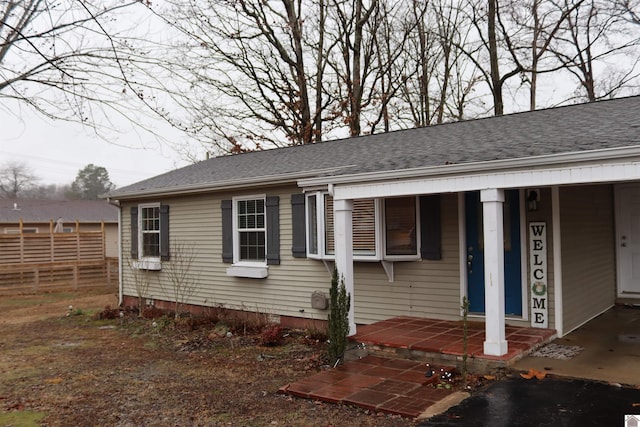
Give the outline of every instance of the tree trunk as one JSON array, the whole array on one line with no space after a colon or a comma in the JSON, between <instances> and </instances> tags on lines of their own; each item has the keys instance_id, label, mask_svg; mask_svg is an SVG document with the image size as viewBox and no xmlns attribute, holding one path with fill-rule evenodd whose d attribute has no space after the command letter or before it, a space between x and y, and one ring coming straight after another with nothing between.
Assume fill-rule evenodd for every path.
<instances>
[{"instance_id":1,"label":"tree trunk","mask_svg":"<svg viewBox=\"0 0 640 427\"><path fill-rule=\"evenodd\" d=\"M282 0L287 12L287 16L292 33L292 40L294 44L295 60L295 77L299 92L299 111L300 117L299 130L300 134L298 135L299 141L303 144L307 144L312 142L312 133L313 125L311 120L310 103L307 87L306 74L304 63L304 56L302 46L302 36L301 21L295 9L294 0Z\"/></svg>"},{"instance_id":2,"label":"tree trunk","mask_svg":"<svg viewBox=\"0 0 640 427\"><path fill-rule=\"evenodd\" d=\"M361 131L360 119L361 111L362 90L361 67L361 53L364 21L362 18L362 0L356 0L354 41L353 44L352 69L352 79L351 92L349 96L350 108L349 127L350 125L350 135L355 136L360 135Z\"/></svg>"},{"instance_id":3,"label":"tree trunk","mask_svg":"<svg viewBox=\"0 0 640 427\"><path fill-rule=\"evenodd\" d=\"M315 102L314 127L314 141L319 143L322 139L323 132L322 125L322 109L323 95L322 90L324 63L324 47L325 25L325 5L324 0L319 0L319 29L318 27L319 36L316 63Z\"/></svg>"},{"instance_id":4,"label":"tree trunk","mask_svg":"<svg viewBox=\"0 0 640 427\"><path fill-rule=\"evenodd\" d=\"M497 0L488 0L488 37L489 45L490 67L490 73L494 106L494 115L502 115L504 111L502 95L502 85L500 77L498 58L496 32L497 4Z\"/></svg>"}]
</instances>

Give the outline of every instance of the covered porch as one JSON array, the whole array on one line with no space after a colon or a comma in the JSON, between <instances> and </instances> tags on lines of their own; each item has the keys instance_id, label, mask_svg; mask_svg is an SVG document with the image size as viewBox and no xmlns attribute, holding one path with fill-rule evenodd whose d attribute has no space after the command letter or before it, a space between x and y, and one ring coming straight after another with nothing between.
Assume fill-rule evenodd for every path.
<instances>
[{"instance_id":1,"label":"covered porch","mask_svg":"<svg viewBox=\"0 0 640 427\"><path fill-rule=\"evenodd\" d=\"M615 204L620 200L638 199L639 162L624 157L620 150L546 156L510 164L486 164L462 167L459 174L442 173L438 167L425 168L423 177L399 177L391 182L390 176L363 175L357 183L337 180L328 187L334 200L333 215L335 223L335 264L351 297L350 332L362 336L367 327L357 325L359 287L354 272L352 221L355 201L366 198L385 199L397 197L435 195L457 195L459 204L456 212L441 209L440 216L456 216L458 223L459 305L469 293L472 262L474 274L481 271L481 293L470 299L483 304L480 310L473 310L474 319L484 320L478 327L484 331L474 335L473 352L496 358L509 357L520 350L515 342L513 350L507 335L512 334L509 324L546 330L552 327L560 338L613 305L625 286L616 282L616 268L622 268L626 249L631 247L629 233L615 233L615 224L625 211ZM514 282L521 286L518 298L520 310L514 317L504 306L508 306L505 273L514 270L508 265L517 265L519 269ZM481 218L474 233L480 240L469 243L469 215ZM519 199L519 208L512 212L510 220L506 218L508 193ZM614 197L614 192L629 185L634 189L633 197ZM478 194L477 210L469 209L466 196L472 193ZM514 248L518 250L514 263L506 259L506 252ZM393 271L393 262L381 260L386 272ZM482 247L482 257L472 257L472 248ZM506 226L516 218L520 224L509 232ZM448 305L447 319L453 311ZM544 199L539 209L541 193Z\"/></svg>"}]
</instances>

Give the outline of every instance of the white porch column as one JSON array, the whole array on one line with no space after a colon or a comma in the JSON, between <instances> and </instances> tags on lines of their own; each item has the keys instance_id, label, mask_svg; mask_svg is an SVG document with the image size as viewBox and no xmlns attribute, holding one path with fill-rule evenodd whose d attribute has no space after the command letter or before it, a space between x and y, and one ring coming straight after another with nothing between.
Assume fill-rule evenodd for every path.
<instances>
[{"instance_id":1,"label":"white porch column","mask_svg":"<svg viewBox=\"0 0 640 427\"><path fill-rule=\"evenodd\" d=\"M350 307L348 315L349 327L349 335L355 335L356 329L354 311L354 286L353 263L353 247L352 222L353 200L334 200L334 232L335 254L335 264L339 275L343 278L345 287L347 292L350 296Z\"/></svg>"},{"instance_id":2,"label":"white porch column","mask_svg":"<svg viewBox=\"0 0 640 427\"><path fill-rule=\"evenodd\" d=\"M505 306L504 275L504 242L503 217L504 189L487 189L481 191L481 201L483 205L484 264L485 278L485 332L484 353L488 355L500 356L506 354L508 350L508 344L505 338L505 318L504 314Z\"/></svg>"}]
</instances>

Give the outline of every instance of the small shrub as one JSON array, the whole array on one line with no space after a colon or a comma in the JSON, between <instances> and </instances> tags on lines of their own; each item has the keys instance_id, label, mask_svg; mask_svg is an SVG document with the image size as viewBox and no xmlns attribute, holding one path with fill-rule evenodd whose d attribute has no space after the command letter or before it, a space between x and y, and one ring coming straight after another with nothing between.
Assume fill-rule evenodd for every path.
<instances>
[{"instance_id":1,"label":"small shrub","mask_svg":"<svg viewBox=\"0 0 640 427\"><path fill-rule=\"evenodd\" d=\"M348 315L350 307L350 294L346 292L344 280L334 267L330 292L330 312L328 315L328 332L329 340L328 355L332 365L336 366L342 362L348 339L349 328Z\"/></svg>"},{"instance_id":2,"label":"small shrub","mask_svg":"<svg viewBox=\"0 0 640 427\"><path fill-rule=\"evenodd\" d=\"M283 344L284 338L283 328L281 326L274 324L266 326L262 331L260 343L264 346L279 346Z\"/></svg>"},{"instance_id":3,"label":"small shrub","mask_svg":"<svg viewBox=\"0 0 640 427\"><path fill-rule=\"evenodd\" d=\"M86 314L83 310L78 308L74 309L73 309L70 305L69 310L66 315L67 317L78 316L82 316Z\"/></svg>"},{"instance_id":4,"label":"small shrub","mask_svg":"<svg viewBox=\"0 0 640 427\"><path fill-rule=\"evenodd\" d=\"M252 314L228 309L220 307L217 313L218 320L223 323L236 335L247 335L261 333L262 330L269 325L268 316L264 313L257 312Z\"/></svg>"},{"instance_id":5,"label":"small shrub","mask_svg":"<svg viewBox=\"0 0 640 427\"><path fill-rule=\"evenodd\" d=\"M157 308L154 306L147 306L143 309L142 313L142 317L148 319L156 319L161 317L165 314L162 309Z\"/></svg>"},{"instance_id":6,"label":"small shrub","mask_svg":"<svg viewBox=\"0 0 640 427\"><path fill-rule=\"evenodd\" d=\"M187 313L186 315L181 315L174 319L175 325L178 330L186 331L189 332L195 330L196 321L194 319L191 315Z\"/></svg>"},{"instance_id":7,"label":"small shrub","mask_svg":"<svg viewBox=\"0 0 640 427\"><path fill-rule=\"evenodd\" d=\"M327 332L316 328L313 328L306 331L305 336L305 343L311 345L322 343L326 343L328 339Z\"/></svg>"},{"instance_id":8,"label":"small shrub","mask_svg":"<svg viewBox=\"0 0 640 427\"><path fill-rule=\"evenodd\" d=\"M116 309L113 308L109 305L107 305L103 310L95 314L94 319L98 320L113 319L119 318L120 314L120 310L116 308Z\"/></svg>"},{"instance_id":9,"label":"small shrub","mask_svg":"<svg viewBox=\"0 0 640 427\"><path fill-rule=\"evenodd\" d=\"M174 329L175 327L175 319L172 317L163 314L162 316L153 318L157 320L152 323L152 327L157 331L162 331L168 329Z\"/></svg>"}]
</instances>

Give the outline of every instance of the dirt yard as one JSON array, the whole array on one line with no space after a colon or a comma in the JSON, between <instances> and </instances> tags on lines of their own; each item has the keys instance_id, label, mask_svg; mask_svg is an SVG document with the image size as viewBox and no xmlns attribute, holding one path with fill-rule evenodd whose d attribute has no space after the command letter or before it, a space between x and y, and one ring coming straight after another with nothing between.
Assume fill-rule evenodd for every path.
<instances>
[{"instance_id":1,"label":"dirt yard","mask_svg":"<svg viewBox=\"0 0 640 427\"><path fill-rule=\"evenodd\" d=\"M170 318L138 319L134 316L98 321L96 317L107 305L116 306L117 300L114 294L76 294L68 293L20 297L0 297L0 425L89 426L346 426L414 426L414 421L388 415L369 413L360 409L293 398L276 393L281 386L319 371L325 363L324 345L304 331L289 331L282 346L261 346L262 335L243 335L235 330L228 336L225 329L208 322L196 323L182 319L177 324Z\"/></svg>"}]
</instances>

